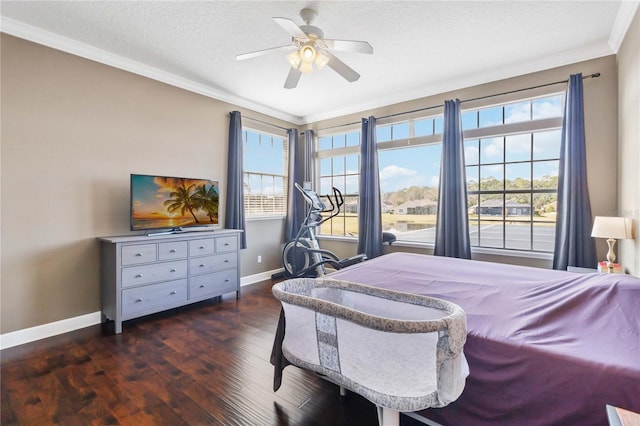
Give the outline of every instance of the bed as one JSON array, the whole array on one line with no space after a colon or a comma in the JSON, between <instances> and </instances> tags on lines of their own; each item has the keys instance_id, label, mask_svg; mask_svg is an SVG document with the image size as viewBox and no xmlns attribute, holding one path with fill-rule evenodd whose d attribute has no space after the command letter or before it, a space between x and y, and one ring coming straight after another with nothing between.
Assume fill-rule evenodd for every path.
<instances>
[{"instance_id":1,"label":"bed","mask_svg":"<svg viewBox=\"0 0 640 426\"><path fill-rule=\"evenodd\" d=\"M460 306L466 312L468 333L464 351L471 370L465 388L458 400L443 408L425 410L415 413L447 426L464 425L607 425L606 403L640 413L640 279L620 274L585 274L405 253L393 253L332 273L329 277L387 289L444 299ZM276 383L279 371L286 363L286 358L278 361L277 336L272 361L276 366Z\"/></svg>"}]
</instances>

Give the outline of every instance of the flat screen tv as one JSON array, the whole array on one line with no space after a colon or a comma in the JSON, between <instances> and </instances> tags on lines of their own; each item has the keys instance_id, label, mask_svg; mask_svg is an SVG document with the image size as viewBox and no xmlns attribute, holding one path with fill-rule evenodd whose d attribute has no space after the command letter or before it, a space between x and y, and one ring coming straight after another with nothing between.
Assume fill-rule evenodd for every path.
<instances>
[{"instance_id":1,"label":"flat screen tv","mask_svg":"<svg viewBox=\"0 0 640 426\"><path fill-rule=\"evenodd\" d=\"M130 223L132 231L149 230L165 230L175 232L181 231L185 228L198 227L219 227L219 210L220 206L219 191L219 184L217 180L177 177L131 174L130 197Z\"/></svg>"}]
</instances>

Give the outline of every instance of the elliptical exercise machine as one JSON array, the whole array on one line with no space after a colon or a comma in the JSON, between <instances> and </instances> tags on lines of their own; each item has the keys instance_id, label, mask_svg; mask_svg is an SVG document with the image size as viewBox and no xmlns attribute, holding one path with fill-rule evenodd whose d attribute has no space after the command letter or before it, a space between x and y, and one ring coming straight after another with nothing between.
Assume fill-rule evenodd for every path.
<instances>
[{"instance_id":1,"label":"elliptical exercise machine","mask_svg":"<svg viewBox=\"0 0 640 426\"><path fill-rule=\"evenodd\" d=\"M316 228L339 214L344 202L342 194L338 189L334 187L332 196L326 195L330 208L323 202L315 191L304 188L295 182L295 187L303 196L309 207L303 223L294 240L287 243L283 251L283 262L284 272L287 277L317 277L325 275L325 264L335 269L341 269L366 260L366 255L361 254L345 259L341 259L331 251L321 249L315 236ZM321 213L329 213L328 217L323 218Z\"/></svg>"}]
</instances>

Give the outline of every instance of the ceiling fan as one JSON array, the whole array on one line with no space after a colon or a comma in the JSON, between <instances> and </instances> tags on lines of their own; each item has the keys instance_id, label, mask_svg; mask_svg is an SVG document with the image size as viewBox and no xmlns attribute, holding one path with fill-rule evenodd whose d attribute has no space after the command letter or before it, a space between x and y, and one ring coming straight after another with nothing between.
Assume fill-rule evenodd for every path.
<instances>
[{"instance_id":1,"label":"ceiling fan","mask_svg":"<svg viewBox=\"0 0 640 426\"><path fill-rule=\"evenodd\" d=\"M373 54L373 48L367 41L325 39L323 31L319 28L310 24L317 16L317 11L307 8L300 10L300 15L306 25L299 26L289 19L275 16L273 20L292 36L291 44L242 54L235 56L238 61L252 58L277 51L293 51L286 56L291 66L289 73L285 81L284 88L291 89L297 86L302 73L313 71L314 67L318 69L328 66L348 81L353 82L359 79L360 75L354 70L332 54L332 51L369 54Z\"/></svg>"}]
</instances>

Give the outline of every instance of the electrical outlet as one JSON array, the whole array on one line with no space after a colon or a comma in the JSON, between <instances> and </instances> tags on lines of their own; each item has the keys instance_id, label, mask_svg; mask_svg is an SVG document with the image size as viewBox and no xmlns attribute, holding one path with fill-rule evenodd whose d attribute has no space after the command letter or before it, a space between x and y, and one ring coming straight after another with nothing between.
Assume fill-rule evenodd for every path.
<instances>
[{"instance_id":1,"label":"electrical outlet","mask_svg":"<svg viewBox=\"0 0 640 426\"><path fill-rule=\"evenodd\" d=\"M257 262L260 263L262 262L262 256L259 255L257 259Z\"/></svg>"}]
</instances>

